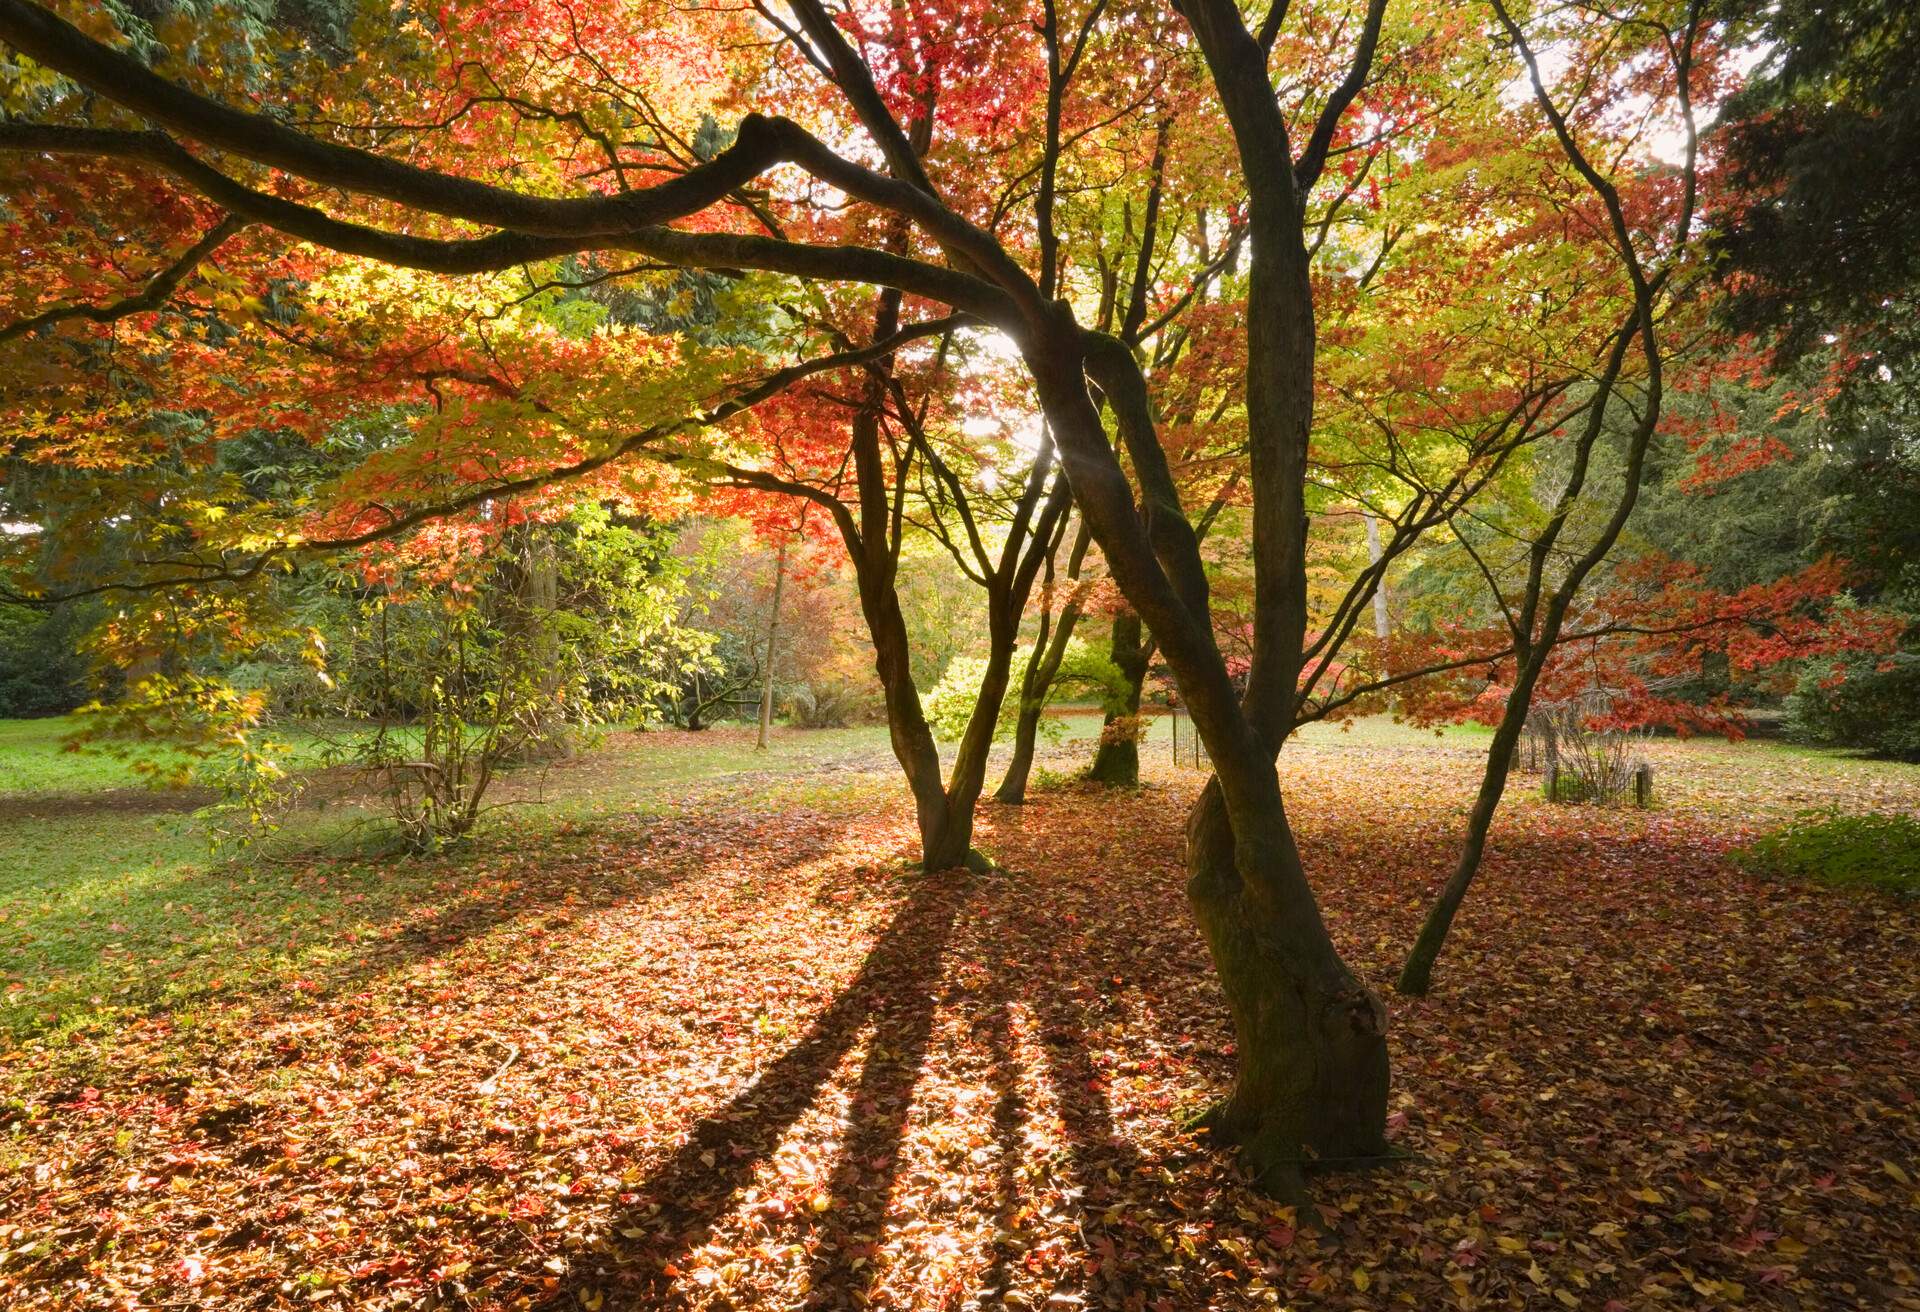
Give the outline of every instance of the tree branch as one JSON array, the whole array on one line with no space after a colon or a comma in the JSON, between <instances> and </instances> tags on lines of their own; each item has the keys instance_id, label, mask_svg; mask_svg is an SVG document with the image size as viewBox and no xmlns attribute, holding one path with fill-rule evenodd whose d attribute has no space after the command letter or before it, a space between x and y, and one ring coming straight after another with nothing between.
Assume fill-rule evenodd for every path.
<instances>
[{"instance_id":1,"label":"tree branch","mask_svg":"<svg viewBox=\"0 0 1920 1312\"><path fill-rule=\"evenodd\" d=\"M1325 165L1327 154L1341 118L1365 85L1376 52L1387 0L1370 0L1362 31L1347 76L1331 95L1323 107L1308 142L1295 166L1296 185L1303 196L1317 181Z\"/></svg>"},{"instance_id":2,"label":"tree branch","mask_svg":"<svg viewBox=\"0 0 1920 1312\"><path fill-rule=\"evenodd\" d=\"M362 150L319 140L262 115L235 109L157 75L138 61L91 38L30 0L0 0L0 41L143 118L199 142L321 184L484 225L551 237L604 236L684 217L716 203L776 163L777 137L769 120L754 114L742 120L734 144L714 159L655 186L608 196L557 198L533 196L470 179L426 169Z\"/></svg>"},{"instance_id":3,"label":"tree branch","mask_svg":"<svg viewBox=\"0 0 1920 1312\"><path fill-rule=\"evenodd\" d=\"M152 276L140 292L105 305L72 304L53 307L0 328L0 344L70 319L81 317L102 325L131 315L160 309L186 277L231 237L246 226L246 220L230 213L208 231L173 263Z\"/></svg>"}]
</instances>

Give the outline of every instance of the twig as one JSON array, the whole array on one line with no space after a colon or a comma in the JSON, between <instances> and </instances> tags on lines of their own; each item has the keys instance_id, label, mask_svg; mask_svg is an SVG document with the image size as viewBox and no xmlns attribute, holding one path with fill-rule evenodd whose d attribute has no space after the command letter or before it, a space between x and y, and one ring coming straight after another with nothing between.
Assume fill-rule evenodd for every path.
<instances>
[{"instance_id":1,"label":"twig","mask_svg":"<svg viewBox=\"0 0 1920 1312\"><path fill-rule=\"evenodd\" d=\"M510 1043L506 1045L510 1049L508 1057L493 1074L476 1087L476 1093L491 1096L497 1089L497 1082L516 1061L521 1051L518 1045Z\"/></svg>"}]
</instances>

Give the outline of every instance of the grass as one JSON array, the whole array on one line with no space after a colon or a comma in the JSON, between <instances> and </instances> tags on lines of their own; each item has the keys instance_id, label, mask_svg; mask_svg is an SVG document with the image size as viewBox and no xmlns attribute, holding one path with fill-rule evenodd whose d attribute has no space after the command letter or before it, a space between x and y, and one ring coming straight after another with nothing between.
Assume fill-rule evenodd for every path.
<instances>
[{"instance_id":1,"label":"grass","mask_svg":"<svg viewBox=\"0 0 1920 1312\"><path fill-rule=\"evenodd\" d=\"M147 788L148 782L127 757L102 748L69 749L66 743L79 724L72 716L0 721L0 797L47 794L71 794ZM654 786L696 782L743 769L741 737L752 731L727 728L700 735L667 735L677 746L672 753L638 753L633 763L635 791L644 793ZM766 753L750 755L744 767L749 773L779 772L816 765L839 767L851 758L888 750L884 726L867 725L841 729L777 732ZM1336 725L1311 725L1301 732L1302 742L1365 747L1439 740L1478 742L1491 735L1483 725L1451 726L1440 734L1375 718ZM1171 753L1176 732L1183 755L1190 755L1194 739L1190 719L1162 714L1151 720L1142 751ZM311 734L292 732L283 735L290 748L282 764L294 770L311 769L328 761L329 741ZM1076 710L1056 717L1065 743L1092 740L1101 728L1097 712ZM188 764L186 756L144 746L139 755L162 764Z\"/></svg>"},{"instance_id":2,"label":"grass","mask_svg":"<svg viewBox=\"0 0 1920 1312\"><path fill-rule=\"evenodd\" d=\"M66 741L77 725L72 718L45 718L28 720L0 720L0 796L28 794L93 792L144 786L144 781L125 759L95 751L67 750ZM157 753L173 761L185 761L181 755Z\"/></svg>"},{"instance_id":3,"label":"grass","mask_svg":"<svg viewBox=\"0 0 1920 1312\"><path fill-rule=\"evenodd\" d=\"M126 789L169 791L165 786L154 789L153 775L136 768L136 761L156 767L156 774L194 773L195 757L151 743L69 745L81 722L78 717L51 717L31 720L0 720L0 798L53 793L64 794L94 793ZM310 770L331 763L343 736L293 731L272 735L286 747L278 762L290 770Z\"/></svg>"},{"instance_id":4,"label":"grass","mask_svg":"<svg viewBox=\"0 0 1920 1312\"><path fill-rule=\"evenodd\" d=\"M905 804L883 725L775 733L766 751L754 751L752 729L732 726L700 733L617 733L569 762L505 775L498 794L504 804L470 852L436 862L392 860L371 855L368 823L376 815L351 799L301 808L277 837L241 859L216 855L190 813L205 796L147 789L128 763L109 755L64 750L68 720L0 721L0 1037L50 1036L161 1008L183 1020L205 998L238 990L287 988L414 920L456 914L471 898L459 875L536 844L560 859L591 846L598 833L680 811L805 809L850 812ZM1815 793L1841 785L1856 796L1898 807L1920 773L1779 744L1668 743L1664 761L1706 762L1707 792L1679 787L1680 805L1753 814L1753 800L1710 791L1750 761L1785 764ZM1466 770L1488 736L1481 726L1452 727L1443 735L1373 719L1306 729L1292 755L1401 768L1404 760L1446 760ZM1094 713L1059 716L1060 741L1043 752L1040 787L1058 786L1083 759L1100 723ZM1149 771L1173 767L1174 721L1163 714L1151 724L1141 755ZM1816 859L1824 839L1808 838L1780 846L1782 861ZM1180 717L1178 772L1193 770L1191 722ZM296 768L319 760L319 740L305 738L291 753Z\"/></svg>"},{"instance_id":5,"label":"grass","mask_svg":"<svg viewBox=\"0 0 1920 1312\"><path fill-rule=\"evenodd\" d=\"M1772 876L1807 880L1832 887L1861 888L1905 896L1920 894L1920 820L1910 815L1843 815L1826 813L1806 816L1800 822L1748 844L1735 853L1736 860L1749 869Z\"/></svg>"}]
</instances>

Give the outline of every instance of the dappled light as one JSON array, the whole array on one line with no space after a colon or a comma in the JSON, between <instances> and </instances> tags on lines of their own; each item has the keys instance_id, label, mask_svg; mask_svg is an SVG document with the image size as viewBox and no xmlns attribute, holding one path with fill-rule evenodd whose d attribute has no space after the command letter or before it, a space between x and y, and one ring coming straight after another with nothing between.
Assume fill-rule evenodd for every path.
<instances>
[{"instance_id":1,"label":"dappled light","mask_svg":"<svg viewBox=\"0 0 1920 1312\"><path fill-rule=\"evenodd\" d=\"M1920 10L1901 0L1625 0L1609 5L1391 0L0 0L0 1307L46 1312L1243 1312L1920 1311L1920 233Z\"/></svg>"},{"instance_id":2,"label":"dappled light","mask_svg":"<svg viewBox=\"0 0 1920 1312\"><path fill-rule=\"evenodd\" d=\"M324 1293L367 1308L451 1302L591 1306L1255 1307L1380 1291L1421 1301L1561 1291L1582 1304L1731 1290L1898 1289L1898 1270L1878 1256L1915 1217L1897 1165L1910 1150L1916 930L1864 902L1753 882L1723 857L1744 827L1767 825L1766 810L1728 800L1730 779L1788 809L1844 780L1920 805L1899 775L1754 748L1671 745L1661 752L1672 800L1652 813L1521 803L1486 874L1488 893L1462 921L1458 980L1431 1001L1392 1004L1405 1055L1390 1114L1399 1166L1328 1183L1305 1214L1258 1195L1235 1167L1177 1129L1231 1078L1226 1018L1182 906L1181 849L1164 824L1202 777L1149 756L1149 784L1131 797L1076 786L987 814L1000 873L925 875L906 867L912 828L859 815L899 812L882 775L841 806L678 815L583 830L536 867L497 846L443 872L519 886L490 906L411 926L352 969L110 1027L84 1027L13 1065L14 1149L35 1162L14 1244L63 1241L0 1270L15 1306L49 1295L151 1301L213 1288L235 1302ZM1300 831L1342 946L1369 976L1388 973L1451 839L1446 817L1472 785L1473 748L1372 730L1315 734L1285 753ZM1379 790L1412 773L1424 781L1387 808Z\"/></svg>"}]
</instances>

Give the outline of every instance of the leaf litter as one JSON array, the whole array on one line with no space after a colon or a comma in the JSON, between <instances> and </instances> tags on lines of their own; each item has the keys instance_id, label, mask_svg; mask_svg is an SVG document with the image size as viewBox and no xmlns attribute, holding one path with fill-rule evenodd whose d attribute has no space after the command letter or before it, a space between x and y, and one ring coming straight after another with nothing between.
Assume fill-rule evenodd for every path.
<instances>
[{"instance_id":1,"label":"leaf litter","mask_svg":"<svg viewBox=\"0 0 1920 1312\"><path fill-rule=\"evenodd\" d=\"M1821 789L1788 758L1680 756L1663 810L1619 813L1519 799L1508 809L1428 1001L1392 997L1394 1170L1318 1178L1306 1216L1268 1200L1178 1127L1231 1079L1231 1031L1181 892L1182 815L1201 775L1162 768L1135 794L1065 786L983 814L983 836L1005 873L925 876L904 865L912 837L898 793L877 778L848 806L722 809L603 827L557 845L498 845L446 867L486 912L404 925L295 987L220 999L185 1017L155 1012L6 1054L1 1078L0 1301L10 1308L1126 1308L1920 1308L1914 1046L1920 1039L1920 936L1910 904L1752 880L1723 854L1765 816L1738 799ZM1282 762L1304 851L1343 953L1383 991L1450 857L1474 753L1335 743L1290 748Z\"/></svg>"}]
</instances>

